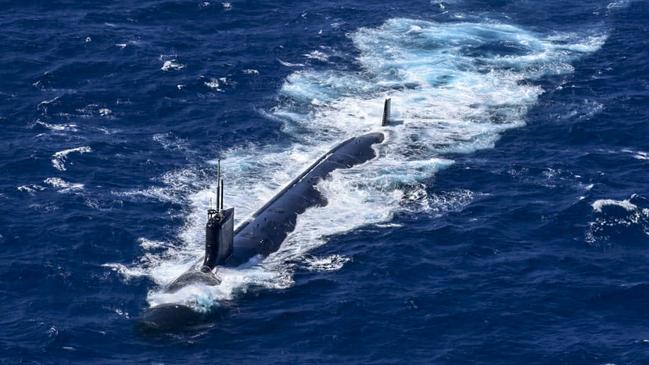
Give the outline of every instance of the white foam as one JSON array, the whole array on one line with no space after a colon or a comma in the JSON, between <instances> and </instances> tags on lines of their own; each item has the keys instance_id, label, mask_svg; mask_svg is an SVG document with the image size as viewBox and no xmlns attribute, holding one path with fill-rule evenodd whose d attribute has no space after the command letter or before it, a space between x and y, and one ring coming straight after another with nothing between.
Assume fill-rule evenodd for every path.
<instances>
[{"instance_id":1,"label":"white foam","mask_svg":"<svg viewBox=\"0 0 649 365\"><path fill-rule=\"evenodd\" d=\"M44 180L44 184L45 183L57 189L62 193L66 193L76 191L83 190L85 184L77 183L70 183L60 178L55 177L51 177Z\"/></svg>"},{"instance_id":2,"label":"white foam","mask_svg":"<svg viewBox=\"0 0 649 365\"><path fill-rule=\"evenodd\" d=\"M279 63L283 65L283 66L290 67L303 67L306 65L299 63L292 63L281 60L282 59L277 59Z\"/></svg>"},{"instance_id":3,"label":"white foam","mask_svg":"<svg viewBox=\"0 0 649 365\"><path fill-rule=\"evenodd\" d=\"M412 25L408 31L407 30L406 34L418 34L423 32L423 30L420 26L416 25Z\"/></svg>"},{"instance_id":4,"label":"white foam","mask_svg":"<svg viewBox=\"0 0 649 365\"><path fill-rule=\"evenodd\" d=\"M146 276L146 271L136 266L129 266L121 264L113 263L109 263L107 264L103 264L102 266L110 269L120 274L124 279L124 280L128 281L135 277Z\"/></svg>"},{"instance_id":5,"label":"white foam","mask_svg":"<svg viewBox=\"0 0 649 365\"><path fill-rule=\"evenodd\" d=\"M267 200L296 174L338 142L354 135L381 129L387 133L387 142L377 147L377 158L349 169L338 170L316 187L329 201L325 207L311 208L298 217L295 231L290 234L279 250L266 258L239 268L219 270L223 283L215 288L195 284L171 295L155 288L148 295L149 305L180 301L203 311L251 287L282 288L291 285L296 261L306 269L338 270L348 258L334 256L320 259L311 257L308 253L326 242L331 236L372 225L373 229L388 226L395 213L406 211L435 215L461 209L473 200L477 193L461 190L428 196L426 184L436 172L453 164L445 155L452 153L471 153L479 149L492 147L505 130L522 126L528 109L535 104L543 90L531 82L545 75L572 72L571 60L600 47L606 37L594 36L580 38L574 34L557 34L547 37L511 25L494 23L440 23L407 19L391 19L379 27L360 29L349 36L359 52L361 71L299 70L288 76L280 91L283 102L265 116L283 122L283 130L293 142L287 146L241 146L223 153L222 167L226 174L227 188L226 205L236 207L235 222L239 223ZM203 256L206 210L214 190L204 188L212 179L195 182L208 176L200 166L165 174L163 186L141 190L140 194L188 204L189 215L177 238L183 243L160 254L148 254L131 267L116 267L124 275L147 275L160 285L166 285ZM404 123L386 128L379 127L385 97L392 98L395 115ZM277 60L286 67L305 66ZM511 46L498 52L503 43ZM494 49L489 53L479 52L480 49Z\"/></svg>"},{"instance_id":6,"label":"white foam","mask_svg":"<svg viewBox=\"0 0 649 365\"><path fill-rule=\"evenodd\" d=\"M17 190L21 192L25 192L32 193L36 191L36 190L31 187L27 185L22 185L17 187Z\"/></svg>"},{"instance_id":7,"label":"white foam","mask_svg":"<svg viewBox=\"0 0 649 365\"><path fill-rule=\"evenodd\" d=\"M203 185L201 181L198 172L190 169L180 169L182 170L170 171L166 173L158 179L161 186L153 186L143 189L139 189L124 191L112 191L111 193L116 196L129 199L153 199L166 202L179 202L185 200L187 195L193 190Z\"/></svg>"},{"instance_id":8,"label":"white foam","mask_svg":"<svg viewBox=\"0 0 649 365\"><path fill-rule=\"evenodd\" d=\"M61 97L59 96L57 96L53 98L48 100L45 100L39 103L37 107L39 108L37 109L47 109L48 106L56 101Z\"/></svg>"},{"instance_id":9,"label":"white foam","mask_svg":"<svg viewBox=\"0 0 649 365\"><path fill-rule=\"evenodd\" d=\"M642 151L636 151L628 149L623 149L622 152L628 153L633 155L633 159L634 158L638 160L649 160L649 153Z\"/></svg>"},{"instance_id":10,"label":"white foam","mask_svg":"<svg viewBox=\"0 0 649 365\"><path fill-rule=\"evenodd\" d=\"M98 115L102 117L109 117L113 112L107 107L92 103L85 106L82 108L75 109L79 113L80 113L79 117L86 118L90 118L94 117Z\"/></svg>"},{"instance_id":11,"label":"white foam","mask_svg":"<svg viewBox=\"0 0 649 365\"><path fill-rule=\"evenodd\" d=\"M305 57L311 59L317 60L323 62L327 62L329 58L329 55L321 51L315 50L304 55Z\"/></svg>"},{"instance_id":12,"label":"white foam","mask_svg":"<svg viewBox=\"0 0 649 365\"><path fill-rule=\"evenodd\" d=\"M585 233L585 241L589 244L597 246L607 242L610 238L610 230L616 227L625 227L625 229L633 226L642 230L645 235L649 236L649 208L641 208L630 201L638 197L634 194L628 199L621 200L609 199L603 199L597 200L591 204L595 213L601 213L596 216L595 221L589 222L588 227ZM613 213L605 210L605 207L616 207L624 209L625 214L600 214L603 213Z\"/></svg>"},{"instance_id":13,"label":"white foam","mask_svg":"<svg viewBox=\"0 0 649 365\"><path fill-rule=\"evenodd\" d=\"M130 314L125 310L119 308L115 308L114 311L115 313L121 317L128 319L130 318Z\"/></svg>"},{"instance_id":14,"label":"white foam","mask_svg":"<svg viewBox=\"0 0 649 365\"><path fill-rule=\"evenodd\" d=\"M45 188L39 185L33 184L29 184L31 185L22 185L17 187L17 190L21 192L33 193L38 191L42 191L46 189Z\"/></svg>"},{"instance_id":15,"label":"white foam","mask_svg":"<svg viewBox=\"0 0 649 365\"><path fill-rule=\"evenodd\" d=\"M483 196L483 194L478 194L469 190L458 190L456 191L452 191L435 194L426 200L426 204L428 204L430 210L436 213L441 214L455 211L459 211L474 201L476 197Z\"/></svg>"},{"instance_id":16,"label":"white foam","mask_svg":"<svg viewBox=\"0 0 649 365\"><path fill-rule=\"evenodd\" d=\"M88 153L92 152L92 149L88 146L78 147L59 151L53 154L51 160L53 167L60 171L66 171L65 161L67 160L69 154L73 153L77 153L81 154Z\"/></svg>"},{"instance_id":17,"label":"white foam","mask_svg":"<svg viewBox=\"0 0 649 365\"><path fill-rule=\"evenodd\" d=\"M181 138L177 137L170 133L159 133L152 136L153 141L159 143L165 150L174 151L190 152L192 151L187 141Z\"/></svg>"},{"instance_id":18,"label":"white foam","mask_svg":"<svg viewBox=\"0 0 649 365\"><path fill-rule=\"evenodd\" d=\"M649 153L640 151L633 155L633 157L636 159L641 160L649 160Z\"/></svg>"},{"instance_id":19,"label":"white foam","mask_svg":"<svg viewBox=\"0 0 649 365\"><path fill-rule=\"evenodd\" d=\"M204 83L205 85L210 88L218 91L222 90L218 87L220 86L219 81L218 79L213 78L209 80L211 81L205 82Z\"/></svg>"},{"instance_id":20,"label":"white foam","mask_svg":"<svg viewBox=\"0 0 649 365\"><path fill-rule=\"evenodd\" d=\"M53 131L58 132L63 132L67 131L72 132L77 132L78 130L77 125L75 124L52 124L44 122L40 121L36 121L36 124L38 124Z\"/></svg>"},{"instance_id":21,"label":"white foam","mask_svg":"<svg viewBox=\"0 0 649 365\"><path fill-rule=\"evenodd\" d=\"M184 65L179 63L178 63L175 59L169 60L164 61L163 66L162 64L161 70L164 71L178 70L182 69L186 66Z\"/></svg>"},{"instance_id":22,"label":"white foam","mask_svg":"<svg viewBox=\"0 0 649 365\"><path fill-rule=\"evenodd\" d=\"M622 9L626 8L630 5L631 1L632 0L617 0L612 2L607 5L607 9L611 10L612 9Z\"/></svg>"},{"instance_id":23,"label":"white foam","mask_svg":"<svg viewBox=\"0 0 649 365\"><path fill-rule=\"evenodd\" d=\"M634 204L627 200L600 199L592 203L592 206L595 212L601 213L603 207L608 206L617 206L623 208L628 211L638 210L638 207Z\"/></svg>"},{"instance_id":24,"label":"white foam","mask_svg":"<svg viewBox=\"0 0 649 365\"><path fill-rule=\"evenodd\" d=\"M305 257L304 260L305 268L310 271L326 272L329 271L336 271L342 268L344 264L350 261L350 258L339 255L330 255L332 256L322 257L323 258L309 256Z\"/></svg>"},{"instance_id":25,"label":"white foam","mask_svg":"<svg viewBox=\"0 0 649 365\"><path fill-rule=\"evenodd\" d=\"M151 240L144 238L139 238L138 241L140 245L141 248L145 250L152 250L156 249L169 247L169 245L163 241Z\"/></svg>"}]
</instances>

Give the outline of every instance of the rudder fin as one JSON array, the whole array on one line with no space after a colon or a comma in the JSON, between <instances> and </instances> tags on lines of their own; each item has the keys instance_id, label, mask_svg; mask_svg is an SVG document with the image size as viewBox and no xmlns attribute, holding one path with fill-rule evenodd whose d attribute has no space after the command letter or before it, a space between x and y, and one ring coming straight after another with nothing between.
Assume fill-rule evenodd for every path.
<instances>
[{"instance_id":1,"label":"rudder fin","mask_svg":"<svg viewBox=\"0 0 649 365\"><path fill-rule=\"evenodd\" d=\"M382 126L387 126L390 124L391 106L391 98L386 98L384 104L384 108L382 120Z\"/></svg>"}]
</instances>

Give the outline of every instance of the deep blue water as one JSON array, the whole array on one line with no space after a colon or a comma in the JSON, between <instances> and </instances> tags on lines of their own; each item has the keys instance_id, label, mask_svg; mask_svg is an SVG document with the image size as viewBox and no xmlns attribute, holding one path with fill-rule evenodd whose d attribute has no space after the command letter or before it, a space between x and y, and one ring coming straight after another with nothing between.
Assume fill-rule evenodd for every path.
<instances>
[{"instance_id":1,"label":"deep blue water","mask_svg":"<svg viewBox=\"0 0 649 365\"><path fill-rule=\"evenodd\" d=\"M649 110L649 2L628 0L548 1L328 1L277 2L123 1L117 2L19 1L0 4L0 364L257 364L333 363L375 364L649 364ZM234 205L240 221L337 140L378 127L384 97L391 97L401 124L387 129L390 137L373 162L340 174L319 186L330 205L308 211L280 251L254 266L223 271L223 285L216 289L197 286L171 297L159 289L202 254L202 228L211 195L214 160L222 157L226 176L226 205ZM150 304L179 301L212 314L213 319L198 327L171 333L148 334L138 331L134 321Z\"/></svg>"}]
</instances>

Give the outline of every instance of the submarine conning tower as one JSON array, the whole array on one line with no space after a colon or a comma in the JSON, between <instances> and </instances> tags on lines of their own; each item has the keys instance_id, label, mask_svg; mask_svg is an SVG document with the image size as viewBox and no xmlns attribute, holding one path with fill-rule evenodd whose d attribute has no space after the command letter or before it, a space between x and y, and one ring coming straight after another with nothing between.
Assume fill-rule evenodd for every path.
<instances>
[{"instance_id":1,"label":"submarine conning tower","mask_svg":"<svg viewBox=\"0 0 649 365\"><path fill-rule=\"evenodd\" d=\"M208 219L206 225L205 248L205 255L203 263L200 270L205 273L212 271L218 265L222 265L225 261L232 253L233 249L234 231L234 207L227 210L223 209L224 186L221 174L220 159L217 164L217 177L216 200L215 207L208 209Z\"/></svg>"}]
</instances>

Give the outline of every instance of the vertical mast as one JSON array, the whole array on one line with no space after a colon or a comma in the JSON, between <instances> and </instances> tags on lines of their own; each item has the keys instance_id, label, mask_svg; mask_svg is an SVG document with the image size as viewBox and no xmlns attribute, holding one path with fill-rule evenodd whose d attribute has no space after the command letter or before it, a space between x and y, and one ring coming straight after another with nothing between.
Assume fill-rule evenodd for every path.
<instances>
[{"instance_id":1,"label":"vertical mast","mask_svg":"<svg viewBox=\"0 0 649 365\"><path fill-rule=\"evenodd\" d=\"M223 178L221 178L220 181L220 188L219 188L221 196L220 196L219 200L221 205L220 206L219 211L223 211L224 205L224 185Z\"/></svg>"},{"instance_id":2,"label":"vertical mast","mask_svg":"<svg viewBox=\"0 0 649 365\"><path fill-rule=\"evenodd\" d=\"M217 178L216 199L216 204L215 209L216 207L217 212L220 212L221 206L221 202L220 200L222 196L221 187L222 182L221 184L222 179L221 178L221 173L220 158L217 163Z\"/></svg>"}]
</instances>

